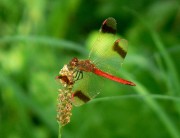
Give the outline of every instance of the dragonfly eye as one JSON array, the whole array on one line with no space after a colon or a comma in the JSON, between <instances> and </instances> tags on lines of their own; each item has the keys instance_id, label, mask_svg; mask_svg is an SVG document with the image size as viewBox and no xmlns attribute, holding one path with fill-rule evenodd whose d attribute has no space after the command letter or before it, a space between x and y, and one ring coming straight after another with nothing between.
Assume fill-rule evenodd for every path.
<instances>
[{"instance_id":1,"label":"dragonfly eye","mask_svg":"<svg viewBox=\"0 0 180 138\"><path fill-rule=\"evenodd\" d=\"M73 58L70 62L70 64L69 62L70 66L75 67L73 66L77 66L78 61L79 62L77 58Z\"/></svg>"}]
</instances>

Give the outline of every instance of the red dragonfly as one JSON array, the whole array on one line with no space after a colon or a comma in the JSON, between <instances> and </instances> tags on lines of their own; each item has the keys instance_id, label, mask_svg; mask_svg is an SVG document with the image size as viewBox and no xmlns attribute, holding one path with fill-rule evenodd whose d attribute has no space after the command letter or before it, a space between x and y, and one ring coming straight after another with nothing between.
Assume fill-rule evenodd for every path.
<instances>
[{"instance_id":1,"label":"red dragonfly","mask_svg":"<svg viewBox=\"0 0 180 138\"><path fill-rule=\"evenodd\" d=\"M126 57L127 51L127 41L124 39L116 38L115 35L117 30L116 26L117 24L115 19L111 17L108 17L102 24L99 35L94 43L88 59L84 60L80 60L77 58L73 58L66 67L67 69L72 71L73 69L73 77L71 83L69 78L60 73L61 74L57 77L62 81L68 85L73 85L72 91L72 103L77 106L81 105L87 102L96 96L99 92L98 88L96 87L90 87L91 82L96 84L99 83L96 78L97 78L97 76L103 77L122 84L133 86L136 86L133 82L123 79L112 74L117 72L121 66L125 57ZM104 82L99 82L102 83Z\"/></svg>"}]
</instances>

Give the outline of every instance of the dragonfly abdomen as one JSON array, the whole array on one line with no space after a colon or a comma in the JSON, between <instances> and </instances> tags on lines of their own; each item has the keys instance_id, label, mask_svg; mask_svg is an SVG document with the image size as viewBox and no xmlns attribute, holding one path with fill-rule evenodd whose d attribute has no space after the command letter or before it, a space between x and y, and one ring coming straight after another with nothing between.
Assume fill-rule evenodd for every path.
<instances>
[{"instance_id":1,"label":"dragonfly abdomen","mask_svg":"<svg viewBox=\"0 0 180 138\"><path fill-rule=\"evenodd\" d=\"M127 85L135 86L135 84L133 82L126 80L123 79L112 75L102 71L100 69L96 68L95 68L93 72L94 73L97 75L104 77L117 82L120 83Z\"/></svg>"}]
</instances>

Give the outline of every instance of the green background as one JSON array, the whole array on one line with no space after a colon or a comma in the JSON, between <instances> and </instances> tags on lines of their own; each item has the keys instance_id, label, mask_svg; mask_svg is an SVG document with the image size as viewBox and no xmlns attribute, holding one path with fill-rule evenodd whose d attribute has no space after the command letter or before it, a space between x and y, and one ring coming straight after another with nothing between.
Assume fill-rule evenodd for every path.
<instances>
[{"instance_id":1,"label":"green background","mask_svg":"<svg viewBox=\"0 0 180 138\"><path fill-rule=\"evenodd\" d=\"M179 1L171 0L138 0L134 1L126 0L94 0L90 1L76 0L0 0L0 138L54 138L58 136L58 124L56 120L56 109L58 90L60 86L55 79L63 65L68 63L73 57L83 58L87 58L89 40L100 27L103 20L109 17L114 17L118 23L118 34L127 39L129 43L129 49L127 57L123 65L123 69L119 71L119 75L136 83L136 87L125 86L109 81L103 86L100 94L91 102L80 107L73 107L71 122L67 126L63 127L62 133L62 137L67 138L143 138L180 138L180 87L179 74L180 66L179 62L180 58L180 5ZM94 88L97 84L89 84Z\"/></svg>"}]
</instances>

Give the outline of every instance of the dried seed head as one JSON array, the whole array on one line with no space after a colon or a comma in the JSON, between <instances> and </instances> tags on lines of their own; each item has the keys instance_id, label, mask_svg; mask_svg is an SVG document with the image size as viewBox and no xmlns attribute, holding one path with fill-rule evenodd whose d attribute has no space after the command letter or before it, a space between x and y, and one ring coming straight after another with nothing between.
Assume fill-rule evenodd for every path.
<instances>
[{"instance_id":1,"label":"dried seed head","mask_svg":"<svg viewBox=\"0 0 180 138\"><path fill-rule=\"evenodd\" d=\"M59 75L57 78L58 78L63 87L62 89L59 89L58 99L56 100L58 100L57 109L57 121L61 123L62 126L64 126L70 122L70 118L72 114L71 112L72 110L72 90L74 83L74 68L70 68L72 67L69 65L64 65L64 67L60 70Z\"/></svg>"},{"instance_id":2,"label":"dried seed head","mask_svg":"<svg viewBox=\"0 0 180 138\"><path fill-rule=\"evenodd\" d=\"M71 112L72 108L72 100L71 96L68 95L71 95L71 91L68 90L70 89L62 89L64 90L60 90L59 93L58 97L57 112L57 118L58 122L60 122L62 126L63 126L70 122L70 118L72 114Z\"/></svg>"}]
</instances>

